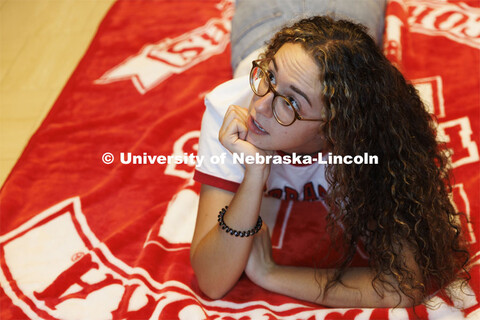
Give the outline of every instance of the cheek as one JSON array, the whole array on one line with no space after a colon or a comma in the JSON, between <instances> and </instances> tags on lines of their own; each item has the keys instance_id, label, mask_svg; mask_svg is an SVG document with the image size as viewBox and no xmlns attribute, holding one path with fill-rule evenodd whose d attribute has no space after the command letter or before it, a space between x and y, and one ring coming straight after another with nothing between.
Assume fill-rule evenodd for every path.
<instances>
[{"instance_id":1,"label":"cheek","mask_svg":"<svg viewBox=\"0 0 480 320\"><path fill-rule=\"evenodd\" d=\"M319 127L314 123L312 122L310 123L309 123L300 130L297 131L297 135L300 139L305 140L309 140L318 138Z\"/></svg>"},{"instance_id":2,"label":"cheek","mask_svg":"<svg viewBox=\"0 0 480 320\"><path fill-rule=\"evenodd\" d=\"M289 131L289 127L282 127L277 131L278 137L280 143L287 144L292 147L297 146L301 146L306 142L313 139L317 136L316 134L317 130L313 128L309 128L293 127Z\"/></svg>"},{"instance_id":3,"label":"cheek","mask_svg":"<svg viewBox=\"0 0 480 320\"><path fill-rule=\"evenodd\" d=\"M275 134L276 138L277 138L280 140L286 139L290 139L295 136L295 132L287 129L289 128L280 125L276 123L275 126L276 127ZM275 119L274 121L276 121Z\"/></svg>"},{"instance_id":4,"label":"cheek","mask_svg":"<svg viewBox=\"0 0 480 320\"><path fill-rule=\"evenodd\" d=\"M324 140L320 130L319 126L313 124L307 128L297 135L298 140L295 142L300 146L307 148L308 152L315 152L319 150L323 149Z\"/></svg>"}]
</instances>

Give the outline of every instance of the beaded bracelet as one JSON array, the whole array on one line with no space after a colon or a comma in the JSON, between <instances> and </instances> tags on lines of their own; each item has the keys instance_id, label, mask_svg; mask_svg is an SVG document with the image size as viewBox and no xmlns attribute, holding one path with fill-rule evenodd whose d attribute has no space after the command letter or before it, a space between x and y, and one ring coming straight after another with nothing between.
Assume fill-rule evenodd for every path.
<instances>
[{"instance_id":1,"label":"beaded bracelet","mask_svg":"<svg viewBox=\"0 0 480 320\"><path fill-rule=\"evenodd\" d=\"M229 206L225 206L219 213L218 218L218 220L220 227L228 233L237 237L248 237L253 235L257 233L261 228L263 223L261 217L259 216L256 224L255 227L250 230L246 231L238 231L231 228L226 225L224 221L224 216Z\"/></svg>"}]
</instances>

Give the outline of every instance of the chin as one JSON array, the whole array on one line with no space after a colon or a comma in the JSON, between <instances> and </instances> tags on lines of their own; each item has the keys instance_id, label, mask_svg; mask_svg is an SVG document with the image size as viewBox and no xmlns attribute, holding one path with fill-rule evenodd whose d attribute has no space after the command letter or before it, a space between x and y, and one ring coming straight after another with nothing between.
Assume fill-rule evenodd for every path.
<instances>
[{"instance_id":1,"label":"chin","mask_svg":"<svg viewBox=\"0 0 480 320\"><path fill-rule=\"evenodd\" d=\"M274 150L264 141L262 141L262 139L257 137L254 135L248 134L246 138L246 141L250 143L256 147L263 150Z\"/></svg>"}]
</instances>

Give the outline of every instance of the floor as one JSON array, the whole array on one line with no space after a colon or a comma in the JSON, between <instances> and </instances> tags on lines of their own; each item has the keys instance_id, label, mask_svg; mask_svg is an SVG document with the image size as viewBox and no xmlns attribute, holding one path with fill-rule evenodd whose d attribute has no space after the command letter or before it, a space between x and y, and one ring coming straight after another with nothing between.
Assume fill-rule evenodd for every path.
<instances>
[{"instance_id":1,"label":"floor","mask_svg":"<svg viewBox=\"0 0 480 320\"><path fill-rule=\"evenodd\" d=\"M40 125L86 50L99 24L115 0L0 0L0 186L1 186L24 149L30 137Z\"/></svg>"}]
</instances>

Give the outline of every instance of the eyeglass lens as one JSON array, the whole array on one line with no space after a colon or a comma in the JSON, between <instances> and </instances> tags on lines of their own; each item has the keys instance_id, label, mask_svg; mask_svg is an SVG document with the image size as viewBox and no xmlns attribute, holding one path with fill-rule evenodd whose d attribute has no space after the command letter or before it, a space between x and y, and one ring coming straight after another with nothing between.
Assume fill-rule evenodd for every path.
<instances>
[{"instance_id":1,"label":"eyeglass lens","mask_svg":"<svg viewBox=\"0 0 480 320\"><path fill-rule=\"evenodd\" d=\"M273 101L272 106L274 115L278 122L284 125L289 125L294 122L295 118L295 113L293 107L288 100L284 97L276 94ZM250 80L255 94L259 96L263 96L267 94L270 89L268 75L263 69L258 67L254 67L251 72L251 78Z\"/></svg>"}]
</instances>

